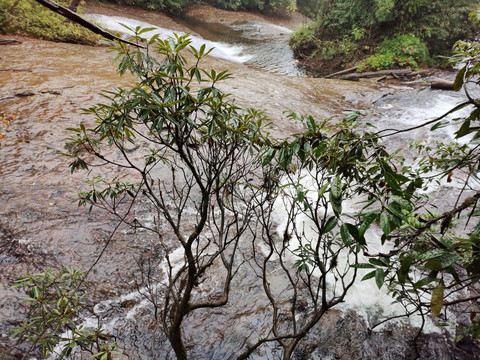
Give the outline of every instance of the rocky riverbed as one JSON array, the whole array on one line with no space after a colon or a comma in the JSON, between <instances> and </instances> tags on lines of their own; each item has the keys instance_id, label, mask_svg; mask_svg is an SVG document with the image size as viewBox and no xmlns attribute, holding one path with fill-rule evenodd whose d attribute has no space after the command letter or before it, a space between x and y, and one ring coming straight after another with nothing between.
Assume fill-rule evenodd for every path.
<instances>
[{"instance_id":1,"label":"rocky riverbed","mask_svg":"<svg viewBox=\"0 0 480 360\"><path fill-rule=\"evenodd\" d=\"M66 129L80 123L92 124L93 119L83 114L82 109L104 100L98 93L119 86L126 86L134 80L130 76L119 77L115 72L114 56L105 48L47 42L20 38L21 44L3 45L0 57L0 111L16 116L8 127L1 127L0 175L0 358L21 358L24 347L16 348L8 337L7 329L21 320L23 312L18 300L19 292L8 288L12 281L22 274L62 265L89 268L108 244L102 259L95 267L88 280L91 293L89 301L92 305L106 299L119 299L130 288L125 280L134 272L142 253L149 252L154 245L148 237L133 237L126 231L118 231L110 237L118 222L109 215L95 210L91 213L77 206L75 191L82 186L86 173L69 174L69 159L59 153L66 151L65 142L70 134ZM208 57L203 67L221 70L228 69L235 75L220 87L232 96L238 105L254 107L263 110L273 122L272 136L284 136L299 130L299 126L287 118L284 112L297 112L318 118L341 117L345 111L355 109L371 109L374 101L400 89L376 84L287 76L266 72L244 64ZM413 329L399 327L377 334L368 333L364 320L354 313L333 311L311 335L310 345L302 347L297 358L342 359L410 359L415 351L412 343ZM230 359L240 346L246 320L235 318L227 306L212 323L209 313L199 312L186 329L187 338L203 337L200 342L204 346L190 350L196 359ZM126 322L118 325L119 336L132 358L148 358L150 347L148 315L136 323ZM185 25L163 15L125 7L103 7L87 7L86 12L127 16L178 31L190 31ZM257 15L222 12L201 5L186 13L185 23L191 17L202 17L207 21L229 24L239 21L272 21ZM434 359L452 359L454 345L439 335L433 335L420 341L419 352L425 360L433 353L439 353ZM252 303L257 295L253 286L254 281L246 272L237 280L251 285L250 292L235 292L233 299L245 304ZM115 314L105 315L106 322L125 315L136 303L119 301ZM219 342L219 338L234 320L239 333ZM279 24L291 28L307 20L303 18L277 20ZM167 356L165 339L159 339L157 345L160 356ZM457 349L458 359L467 359L461 349ZM254 316L262 313L263 305L259 305ZM275 358L272 351L266 358Z\"/></svg>"}]
</instances>

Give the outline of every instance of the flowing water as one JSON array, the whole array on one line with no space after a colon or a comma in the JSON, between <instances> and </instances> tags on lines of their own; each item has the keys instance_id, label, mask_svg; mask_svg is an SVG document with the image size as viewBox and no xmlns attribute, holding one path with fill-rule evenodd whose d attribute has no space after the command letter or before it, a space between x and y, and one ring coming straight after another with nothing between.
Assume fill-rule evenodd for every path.
<instances>
[{"instance_id":1,"label":"flowing water","mask_svg":"<svg viewBox=\"0 0 480 360\"><path fill-rule=\"evenodd\" d=\"M109 215L99 212L90 214L76 207L74 192L81 185L84 174L69 174L68 161L58 153L65 150L64 139L70 135L65 129L81 122L88 124L93 121L80 110L103 100L98 93L116 86L127 86L132 78L119 78L112 63L113 56L104 48L26 40L20 45L4 46L0 61L0 111L16 115L8 128L0 128L3 137L0 150L0 332L0 359L3 353L21 354L21 350L8 350L11 345L6 336L6 329L21 318L22 311L14 297L19 292L8 289L9 282L22 273L60 264L89 267L106 244L116 223ZM161 18L149 12L121 13L97 7L87 16L111 30L125 31L120 22L132 27L154 25L162 36L178 33L191 33L194 46L204 43L215 48L203 66L229 70L235 75L220 86L242 106L251 106L263 110L273 120L273 136L283 136L301 129L283 113L294 111L320 118L333 116L340 117L345 111L355 109L364 111L370 121L380 128L407 127L438 115L461 100L461 95L431 90L419 83L415 88L310 78L297 66L287 42L290 29L257 21L241 21L227 25ZM152 343L149 316L151 310L137 293L128 292L127 277L136 268L135 257L156 247L154 241L146 237L134 237L126 231L118 233L107 249L107 258L116 261L101 261L90 277L96 316L102 317L109 330L116 332L126 348L136 356L149 359ZM310 341L323 345L310 352L315 359L409 359L413 329L407 328L371 335L366 332L366 319L356 314L364 312L366 317L379 309L389 306L388 300L367 286L359 288L342 310L330 312L312 334ZM185 326L186 341L194 339L203 347L190 349L194 359L231 359L242 345L248 329L262 327L268 319L268 302L258 293L256 279L243 269L237 276L237 286L230 300L236 307L227 306L216 313L213 322L209 312L200 311ZM168 342L158 334L154 346L159 356L168 356ZM443 344L440 336L438 343L425 341L424 351L445 352L449 345ZM275 349L268 348L256 358L276 359ZM404 147L408 139L397 137L390 143L394 147ZM416 136L437 136L422 129ZM234 313L237 308L243 309L241 316Z\"/></svg>"}]
</instances>

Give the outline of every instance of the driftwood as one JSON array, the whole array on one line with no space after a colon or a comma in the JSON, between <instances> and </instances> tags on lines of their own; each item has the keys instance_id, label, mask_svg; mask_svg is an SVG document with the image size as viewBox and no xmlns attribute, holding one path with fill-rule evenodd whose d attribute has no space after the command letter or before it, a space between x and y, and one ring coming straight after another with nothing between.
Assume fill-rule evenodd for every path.
<instances>
[{"instance_id":1,"label":"driftwood","mask_svg":"<svg viewBox=\"0 0 480 360\"><path fill-rule=\"evenodd\" d=\"M431 88L433 89L450 90L454 90L454 83L455 82L437 78L431 81Z\"/></svg>"},{"instance_id":2,"label":"driftwood","mask_svg":"<svg viewBox=\"0 0 480 360\"><path fill-rule=\"evenodd\" d=\"M16 39L8 38L0 38L0 45L10 45L19 44L22 42Z\"/></svg>"},{"instance_id":3,"label":"driftwood","mask_svg":"<svg viewBox=\"0 0 480 360\"><path fill-rule=\"evenodd\" d=\"M347 69L330 74L324 77L327 78L332 78L341 75L345 74L350 73L357 70L358 68L358 66L354 66Z\"/></svg>"},{"instance_id":4,"label":"driftwood","mask_svg":"<svg viewBox=\"0 0 480 360\"><path fill-rule=\"evenodd\" d=\"M412 73L412 69L400 69L396 70L384 70L372 72L368 72L348 74L339 76L339 79L346 80L357 80L363 78L372 78L386 76L390 75L395 77L398 76L407 76Z\"/></svg>"},{"instance_id":5,"label":"driftwood","mask_svg":"<svg viewBox=\"0 0 480 360\"><path fill-rule=\"evenodd\" d=\"M433 74L436 70L437 69L425 69L421 70L415 71L408 75L409 77L422 76L428 76Z\"/></svg>"},{"instance_id":6,"label":"driftwood","mask_svg":"<svg viewBox=\"0 0 480 360\"><path fill-rule=\"evenodd\" d=\"M61 15L78 24L107 39L111 40L115 40L132 45L138 47L144 47L144 46L127 41L116 36L104 30L95 24L87 20L75 12L51 0L34 0L38 3Z\"/></svg>"},{"instance_id":7,"label":"driftwood","mask_svg":"<svg viewBox=\"0 0 480 360\"><path fill-rule=\"evenodd\" d=\"M0 71L17 72L32 72L32 69L17 69L11 68L8 68L4 69L0 69Z\"/></svg>"}]
</instances>

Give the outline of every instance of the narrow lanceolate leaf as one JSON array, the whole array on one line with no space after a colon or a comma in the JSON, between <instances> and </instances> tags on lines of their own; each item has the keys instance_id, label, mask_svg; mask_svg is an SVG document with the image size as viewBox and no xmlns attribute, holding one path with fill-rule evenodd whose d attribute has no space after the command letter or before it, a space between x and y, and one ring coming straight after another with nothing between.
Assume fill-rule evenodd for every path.
<instances>
[{"instance_id":1,"label":"narrow lanceolate leaf","mask_svg":"<svg viewBox=\"0 0 480 360\"><path fill-rule=\"evenodd\" d=\"M433 289L431 300L431 307L432 315L435 317L439 315L443 306L444 287L443 280L441 280L434 290Z\"/></svg>"},{"instance_id":2,"label":"narrow lanceolate leaf","mask_svg":"<svg viewBox=\"0 0 480 360\"><path fill-rule=\"evenodd\" d=\"M338 223L338 219L337 218L332 216L327 221L323 229L323 234L325 234L331 231L335 228Z\"/></svg>"},{"instance_id":3,"label":"narrow lanceolate leaf","mask_svg":"<svg viewBox=\"0 0 480 360\"><path fill-rule=\"evenodd\" d=\"M414 257L411 255L401 261L401 265L400 268L397 273L398 279L400 283L405 283L408 278L408 276Z\"/></svg>"},{"instance_id":4,"label":"narrow lanceolate leaf","mask_svg":"<svg viewBox=\"0 0 480 360\"><path fill-rule=\"evenodd\" d=\"M334 199L340 199L342 196L342 188L341 181L339 176L337 176L332 182L331 187L331 191L330 189L331 194Z\"/></svg>"},{"instance_id":5,"label":"narrow lanceolate leaf","mask_svg":"<svg viewBox=\"0 0 480 360\"><path fill-rule=\"evenodd\" d=\"M466 67L463 67L457 74L454 83L454 89L455 91L459 91L463 86L464 82L464 76L466 69Z\"/></svg>"},{"instance_id":6,"label":"narrow lanceolate leaf","mask_svg":"<svg viewBox=\"0 0 480 360\"><path fill-rule=\"evenodd\" d=\"M386 213L382 213L380 216L380 222L381 228L386 237L387 236L390 234L391 230L391 228L389 218L387 214Z\"/></svg>"},{"instance_id":7,"label":"narrow lanceolate leaf","mask_svg":"<svg viewBox=\"0 0 480 360\"><path fill-rule=\"evenodd\" d=\"M372 278L375 277L376 273L376 270L372 271L366 274L362 279L362 281L364 281Z\"/></svg>"},{"instance_id":8,"label":"narrow lanceolate leaf","mask_svg":"<svg viewBox=\"0 0 480 360\"><path fill-rule=\"evenodd\" d=\"M350 246L351 242L351 238L350 233L346 224L342 224L340 228L340 232L342 240L345 245L346 246Z\"/></svg>"},{"instance_id":9,"label":"narrow lanceolate leaf","mask_svg":"<svg viewBox=\"0 0 480 360\"><path fill-rule=\"evenodd\" d=\"M385 204L385 209L393 215L397 217L406 222L408 221L408 219L406 215L393 204L387 204L386 206Z\"/></svg>"},{"instance_id":10,"label":"narrow lanceolate leaf","mask_svg":"<svg viewBox=\"0 0 480 360\"><path fill-rule=\"evenodd\" d=\"M383 269L379 268L377 268L375 272L375 280L377 285L379 289L383 286L385 278L385 273Z\"/></svg>"}]
</instances>

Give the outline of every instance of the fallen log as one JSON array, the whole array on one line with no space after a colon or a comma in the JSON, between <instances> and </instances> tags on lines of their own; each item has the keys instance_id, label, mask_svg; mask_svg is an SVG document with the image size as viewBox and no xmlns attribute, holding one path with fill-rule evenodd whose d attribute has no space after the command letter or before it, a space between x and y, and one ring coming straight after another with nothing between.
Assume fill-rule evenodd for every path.
<instances>
[{"instance_id":1,"label":"fallen log","mask_svg":"<svg viewBox=\"0 0 480 360\"><path fill-rule=\"evenodd\" d=\"M8 38L0 38L0 45L10 45L19 44L22 42L16 39Z\"/></svg>"},{"instance_id":2,"label":"fallen log","mask_svg":"<svg viewBox=\"0 0 480 360\"><path fill-rule=\"evenodd\" d=\"M381 77L386 75L397 76L407 76L412 73L412 69L398 69L396 70L385 70L370 72L356 73L343 75L339 77L339 79L346 80L357 80L363 78L370 78Z\"/></svg>"},{"instance_id":3,"label":"fallen log","mask_svg":"<svg viewBox=\"0 0 480 360\"><path fill-rule=\"evenodd\" d=\"M330 74L324 77L326 78L330 78L334 77L348 73L350 73L357 70L358 68L358 66L354 66L347 69Z\"/></svg>"},{"instance_id":4,"label":"fallen log","mask_svg":"<svg viewBox=\"0 0 480 360\"><path fill-rule=\"evenodd\" d=\"M431 88L433 89L450 90L454 90L454 81L452 81L436 78L431 81Z\"/></svg>"},{"instance_id":5,"label":"fallen log","mask_svg":"<svg viewBox=\"0 0 480 360\"><path fill-rule=\"evenodd\" d=\"M18 69L8 68L6 69L0 69L0 71L17 72L32 72L32 69Z\"/></svg>"},{"instance_id":6,"label":"fallen log","mask_svg":"<svg viewBox=\"0 0 480 360\"><path fill-rule=\"evenodd\" d=\"M95 24L87 20L75 12L51 0L34 0L42 5L76 23L88 29L97 34L110 40L115 40L132 45L138 47L144 48L144 46L130 42L126 40L120 38L104 30Z\"/></svg>"},{"instance_id":7,"label":"fallen log","mask_svg":"<svg viewBox=\"0 0 480 360\"><path fill-rule=\"evenodd\" d=\"M415 71L408 75L410 77L418 76L422 77L431 75L437 70L435 69L423 69L425 70L421 70Z\"/></svg>"}]
</instances>

